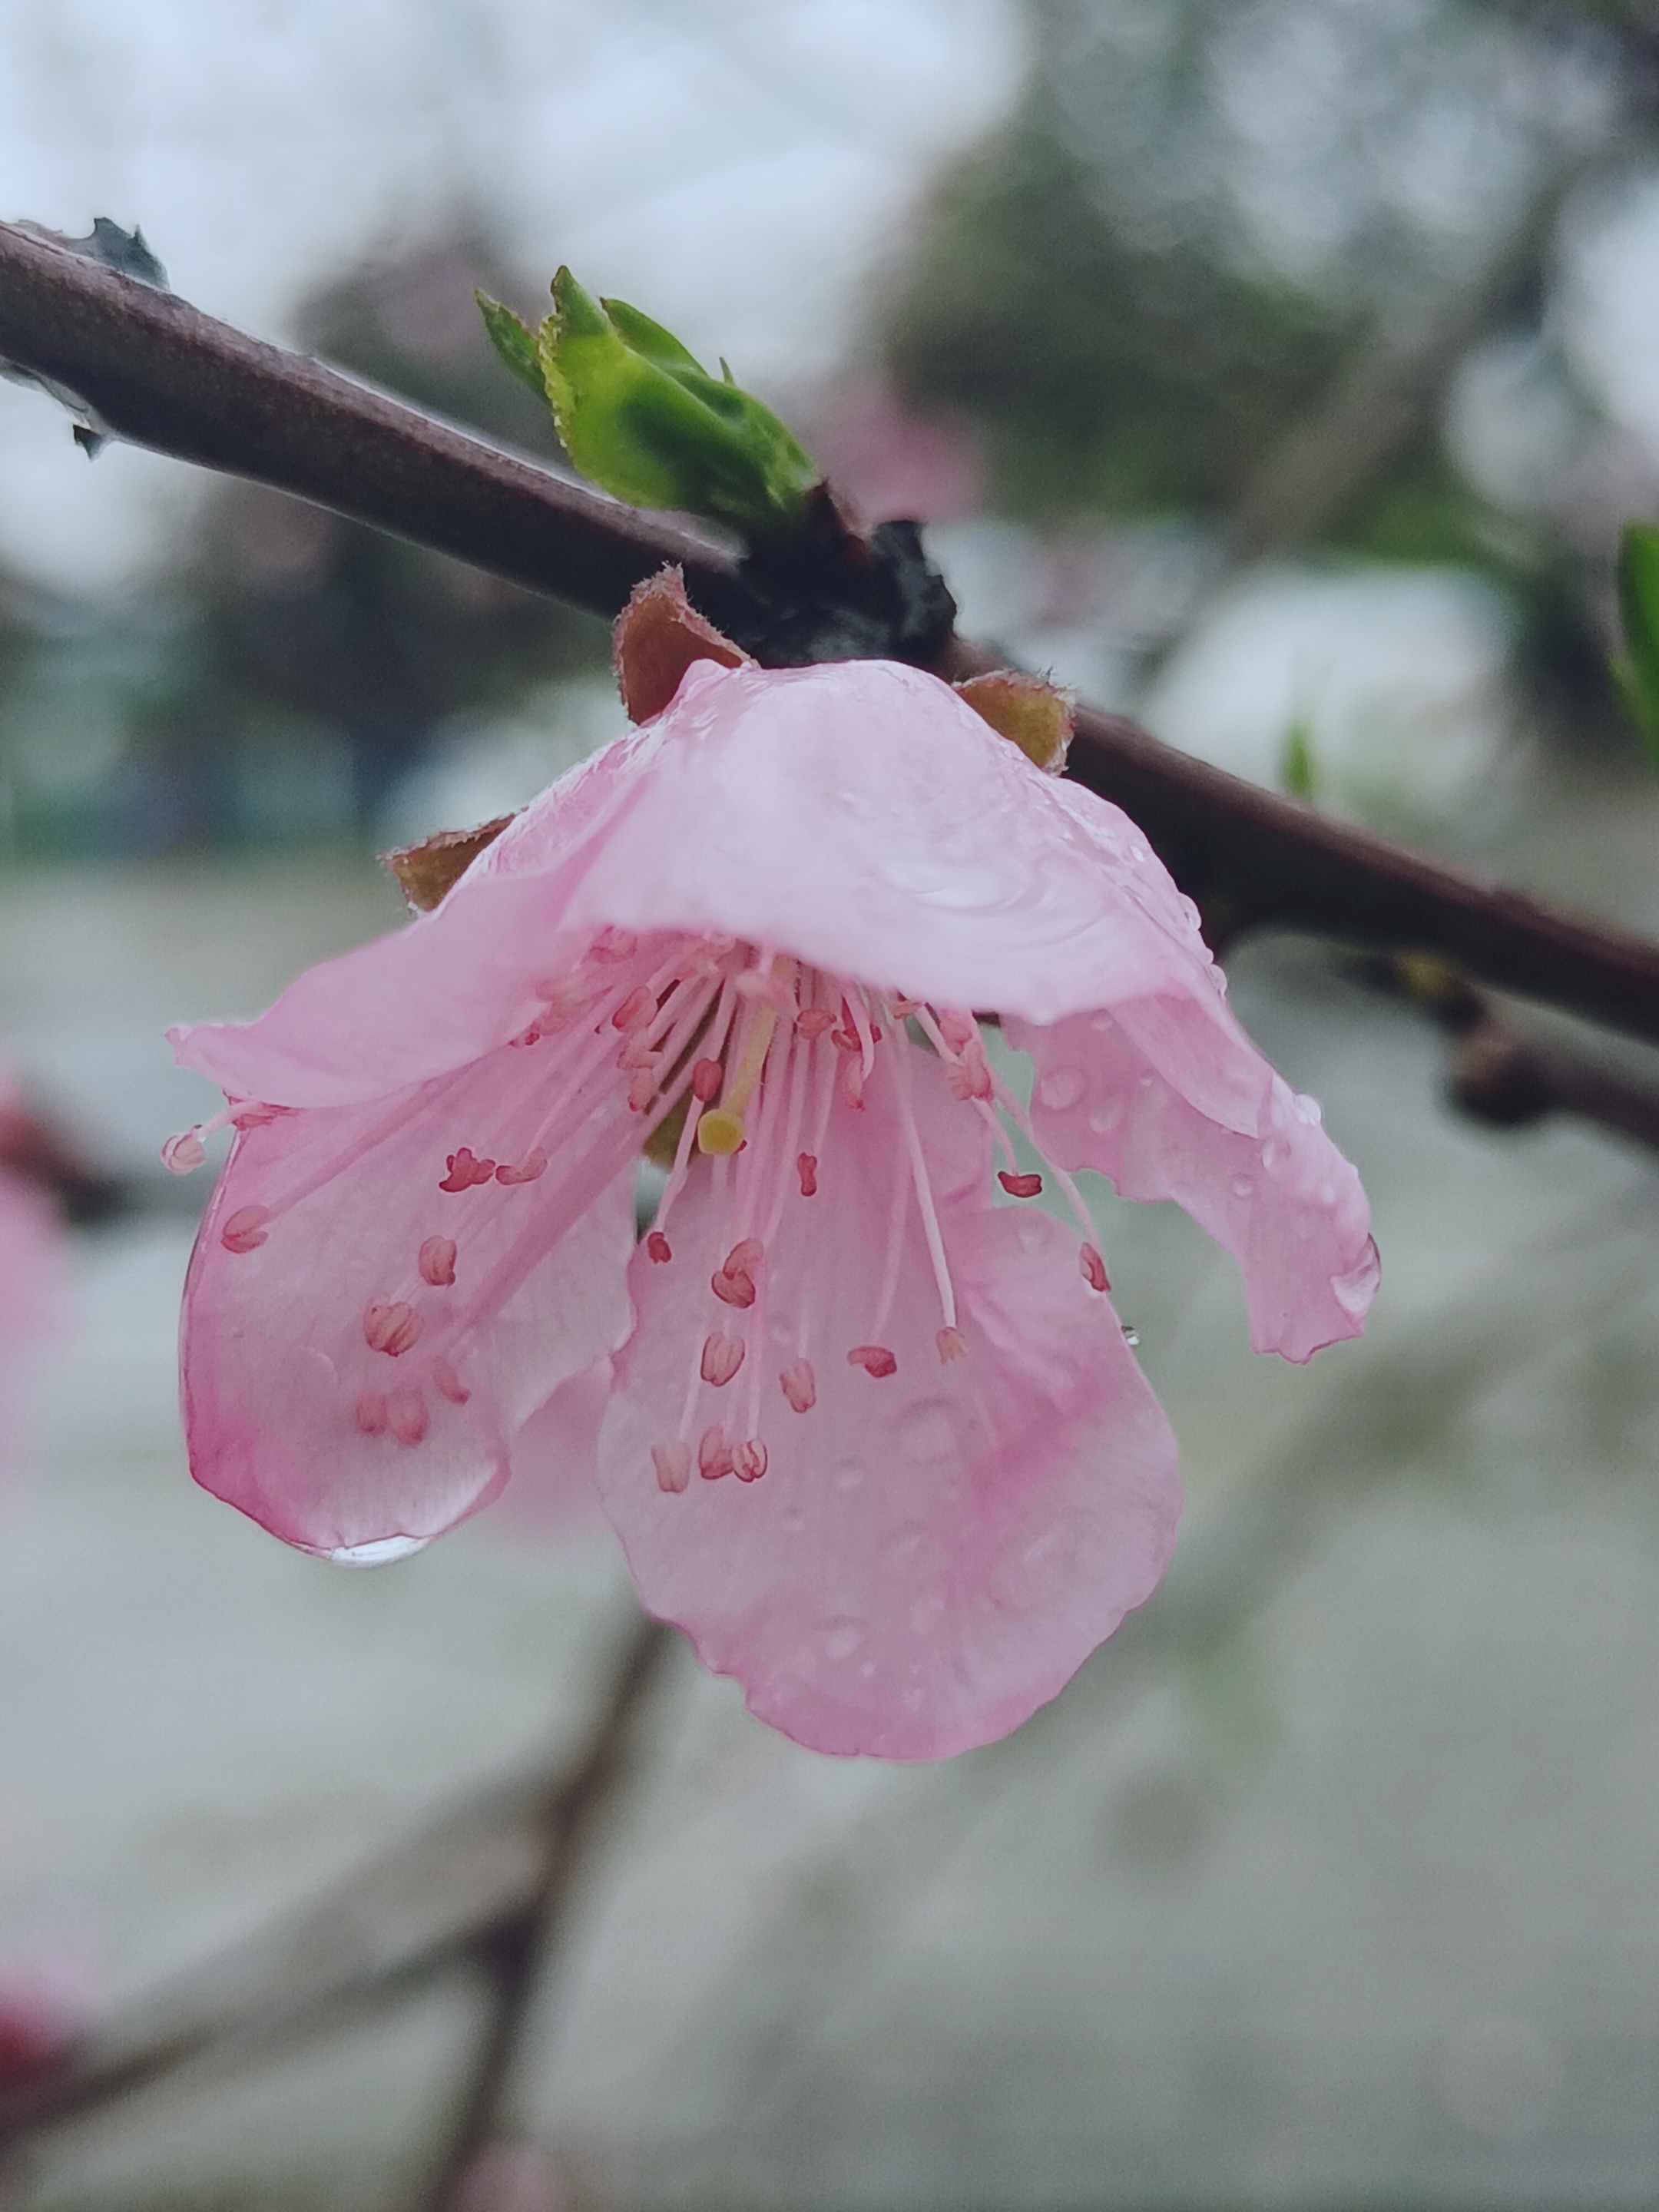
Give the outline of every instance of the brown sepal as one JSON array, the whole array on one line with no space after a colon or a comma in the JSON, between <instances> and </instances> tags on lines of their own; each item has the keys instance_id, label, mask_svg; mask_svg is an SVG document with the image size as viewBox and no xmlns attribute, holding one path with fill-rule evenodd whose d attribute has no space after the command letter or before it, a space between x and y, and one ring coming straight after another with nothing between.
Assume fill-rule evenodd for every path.
<instances>
[{"instance_id":1,"label":"brown sepal","mask_svg":"<svg viewBox=\"0 0 1659 2212\"><path fill-rule=\"evenodd\" d=\"M728 668L744 665L751 658L726 637L692 606L685 592L682 568L670 565L637 586L613 628L613 660L623 704L631 720L639 725L669 705L690 664L707 659Z\"/></svg>"},{"instance_id":2,"label":"brown sepal","mask_svg":"<svg viewBox=\"0 0 1659 2212\"><path fill-rule=\"evenodd\" d=\"M382 864L396 878L411 909L424 913L434 909L475 858L502 833L515 817L507 813L471 830L440 831L418 844L380 855Z\"/></svg>"},{"instance_id":3,"label":"brown sepal","mask_svg":"<svg viewBox=\"0 0 1659 2212\"><path fill-rule=\"evenodd\" d=\"M1000 734L1011 740L1039 768L1057 775L1062 770L1073 729L1073 696L1042 678L1012 671L997 671L964 679L953 688Z\"/></svg>"}]
</instances>

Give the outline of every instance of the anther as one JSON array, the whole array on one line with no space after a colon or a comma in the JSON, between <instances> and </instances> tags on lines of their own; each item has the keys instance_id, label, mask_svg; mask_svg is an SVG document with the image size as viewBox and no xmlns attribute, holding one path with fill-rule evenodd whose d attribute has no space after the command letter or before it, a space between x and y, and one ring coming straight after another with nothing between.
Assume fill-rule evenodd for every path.
<instances>
[{"instance_id":1,"label":"anther","mask_svg":"<svg viewBox=\"0 0 1659 2212\"><path fill-rule=\"evenodd\" d=\"M922 1002L914 999L902 996L890 999L887 1003L889 1012L894 1021L902 1021L917 1013L920 1010Z\"/></svg>"},{"instance_id":2,"label":"anther","mask_svg":"<svg viewBox=\"0 0 1659 2212\"><path fill-rule=\"evenodd\" d=\"M631 958L637 950L637 939L633 933L615 926L607 925L598 933L589 949L589 957L602 962L614 963Z\"/></svg>"},{"instance_id":3,"label":"anther","mask_svg":"<svg viewBox=\"0 0 1659 2212\"><path fill-rule=\"evenodd\" d=\"M621 1069L631 1072L645 1067L659 1066L661 1055L651 1042L648 1030L641 1029L629 1033L617 1056L617 1065Z\"/></svg>"},{"instance_id":4,"label":"anther","mask_svg":"<svg viewBox=\"0 0 1659 2212\"><path fill-rule=\"evenodd\" d=\"M722 1080L723 1072L720 1063L714 1059L704 1057L696 1060L692 1070L691 1091L700 1103L707 1104L717 1096Z\"/></svg>"},{"instance_id":5,"label":"anther","mask_svg":"<svg viewBox=\"0 0 1659 2212\"><path fill-rule=\"evenodd\" d=\"M813 1154L804 1152L798 1156L796 1165L799 1180L800 1194L805 1199L817 1194L817 1160Z\"/></svg>"},{"instance_id":6,"label":"anther","mask_svg":"<svg viewBox=\"0 0 1659 2212\"><path fill-rule=\"evenodd\" d=\"M1024 1199L1038 1195L1042 1190L1042 1178L1039 1173L1012 1173L1000 1170L997 1179L1005 1191L1013 1197Z\"/></svg>"},{"instance_id":7,"label":"anther","mask_svg":"<svg viewBox=\"0 0 1659 2212\"><path fill-rule=\"evenodd\" d=\"M455 1405L464 1405L469 1401L471 1393L459 1380L453 1364L447 1358L440 1357L433 1360L431 1372L434 1384L442 1396Z\"/></svg>"},{"instance_id":8,"label":"anther","mask_svg":"<svg viewBox=\"0 0 1659 2212\"><path fill-rule=\"evenodd\" d=\"M667 1263L672 1257L672 1249L665 1236L660 1231L653 1230L645 1239L647 1255L652 1261L660 1264Z\"/></svg>"},{"instance_id":9,"label":"anther","mask_svg":"<svg viewBox=\"0 0 1659 2212\"><path fill-rule=\"evenodd\" d=\"M643 1113L649 1108L657 1094L658 1083L657 1070L653 1067L642 1067L632 1075L626 1099L630 1111Z\"/></svg>"},{"instance_id":10,"label":"anther","mask_svg":"<svg viewBox=\"0 0 1659 2212\"><path fill-rule=\"evenodd\" d=\"M810 1042L820 1036L835 1026L836 1017L827 1009L814 1006L804 1009L795 1017L795 1026L799 1033Z\"/></svg>"},{"instance_id":11,"label":"anther","mask_svg":"<svg viewBox=\"0 0 1659 2212\"><path fill-rule=\"evenodd\" d=\"M424 1280L434 1287L453 1285L455 1280L456 1243L453 1239L435 1235L426 1239L419 1248L418 1257L419 1270Z\"/></svg>"},{"instance_id":12,"label":"anther","mask_svg":"<svg viewBox=\"0 0 1659 2212\"><path fill-rule=\"evenodd\" d=\"M702 1380L714 1387L721 1387L731 1381L741 1367L745 1349L743 1339L714 1332L707 1338L702 1353L700 1370Z\"/></svg>"},{"instance_id":13,"label":"anther","mask_svg":"<svg viewBox=\"0 0 1659 2212\"><path fill-rule=\"evenodd\" d=\"M420 1316L404 1301L371 1303L365 1310L363 1323L364 1339L371 1349L396 1358L410 1350L420 1336L422 1323Z\"/></svg>"},{"instance_id":14,"label":"anther","mask_svg":"<svg viewBox=\"0 0 1659 2212\"><path fill-rule=\"evenodd\" d=\"M839 1085L843 1102L850 1109L860 1110L864 1103L864 1070L861 1058L854 1054L847 1054L841 1060L839 1066Z\"/></svg>"},{"instance_id":15,"label":"anther","mask_svg":"<svg viewBox=\"0 0 1659 2212\"><path fill-rule=\"evenodd\" d=\"M440 1190L448 1193L458 1193L489 1182L496 1174L496 1163L492 1160L477 1158L468 1147L463 1146L447 1157L447 1175L438 1184Z\"/></svg>"},{"instance_id":16,"label":"anther","mask_svg":"<svg viewBox=\"0 0 1659 2212\"><path fill-rule=\"evenodd\" d=\"M388 1422L392 1432L399 1443L411 1447L422 1442L428 1432L429 1417L424 1397L419 1389L411 1387L392 1394L388 1401Z\"/></svg>"},{"instance_id":17,"label":"anther","mask_svg":"<svg viewBox=\"0 0 1659 2212\"><path fill-rule=\"evenodd\" d=\"M357 1398L356 1408L356 1426L366 1435L384 1434L388 1424L388 1404L384 1394L365 1390Z\"/></svg>"},{"instance_id":18,"label":"anther","mask_svg":"<svg viewBox=\"0 0 1659 2212\"><path fill-rule=\"evenodd\" d=\"M699 1443L697 1458L700 1475L705 1480L715 1480L733 1471L733 1454L726 1443L723 1429L712 1426L704 1432Z\"/></svg>"},{"instance_id":19,"label":"anther","mask_svg":"<svg viewBox=\"0 0 1659 2212\"><path fill-rule=\"evenodd\" d=\"M892 1351L874 1344L854 1347L846 1355L849 1364L862 1367L872 1377L879 1379L890 1376L896 1371L897 1363Z\"/></svg>"},{"instance_id":20,"label":"anther","mask_svg":"<svg viewBox=\"0 0 1659 2212\"><path fill-rule=\"evenodd\" d=\"M494 1177L498 1183L509 1186L526 1183L538 1179L544 1171L547 1164L547 1153L539 1147L531 1152L520 1164L501 1164L494 1167Z\"/></svg>"},{"instance_id":21,"label":"anther","mask_svg":"<svg viewBox=\"0 0 1659 2212\"><path fill-rule=\"evenodd\" d=\"M247 1254L267 1242L266 1224L271 1218L270 1210L264 1206L253 1205L239 1209L228 1218L222 1228L220 1240L224 1249L234 1254Z\"/></svg>"},{"instance_id":22,"label":"anther","mask_svg":"<svg viewBox=\"0 0 1659 2212\"><path fill-rule=\"evenodd\" d=\"M658 1010L655 994L647 985L642 983L631 991L613 1012L611 1018L612 1028L626 1033L649 1027Z\"/></svg>"},{"instance_id":23,"label":"anther","mask_svg":"<svg viewBox=\"0 0 1659 2212\"><path fill-rule=\"evenodd\" d=\"M1079 1267L1083 1277L1094 1291L1103 1293L1110 1290L1110 1285L1102 1255L1095 1246L1085 1243L1079 1247Z\"/></svg>"},{"instance_id":24,"label":"anther","mask_svg":"<svg viewBox=\"0 0 1659 2212\"><path fill-rule=\"evenodd\" d=\"M811 1364L805 1358L799 1358L780 1374L780 1381L783 1394L793 1410L799 1414L811 1411L816 1403L816 1380Z\"/></svg>"},{"instance_id":25,"label":"anther","mask_svg":"<svg viewBox=\"0 0 1659 2212\"><path fill-rule=\"evenodd\" d=\"M678 1494L684 1492L688 1486L691 1457L688 1445L681 1441L672 1444L652 1446L652 1455L659 1489L665 1494Z\"/></svg>"},{"instance_id":26,"label":"anther","mask_svg":"<svg viewBox=\"0 0 1659 2212\"><path fill-rule=\"evenodd\" d=\"M959 1101L991 1098L993 1092L992 1079L982 1043L975 1033L960 1048L961 1059L946 1068L947 1084L953 1097Z\"/></svg>"},{"instance_id":27,"label":"anther","mask_svg":"<svg viewBox=\"0 0 1659 2212\"><path fill-rule=\"evenodd\" d=\"M168 1138L161 1147L161 1159L170 1172L181 1176L188 1173L204 1163L206 1155L198 1128L191 1128Z\"/></svg>"},{"instance_id":28,"label":"anther","mask_svg":"<svg viewBox=\"0 0 1659 2212\"><path fill-rule=\"evenodd\" d=\"M715 1272L709 1279L714 1295L723 1302L733 1307L745 1310L753 1306L756 1297L756 1290L752 1279L744 1272L732 1272L722 1269Z\"/></svg>"},{"instance_id":29,"label":"anther","mask_svg":"<svg viewBox=\"0 0 1659 2212\"><path fill-rule=\"evenodd\" d=\"M942 1009L938 1012L937 1018L940 1033L951 1050L961 1053L970 1042L977 1039L977 1025L971 1016L957 1011Z\"/></svg>"},{"instance_id":30,"label":"anther","mask_svg":"<svg viewBox=\"0 0 1659 2212\"><path fill-rule=\"evenodd\" d=\"M936 1334L936 1345L941 1364L951 1364L965 1355L968 1346L963 1332L956 1327L945 1327Z\"/></svg>"},{"instance_id":31,"label":"anther","mask_svg":"<svg viewBox=\"0 0 1659 2212\"><path fill-rule=\"evenodd\" d=\"M741 1482L751 1483L760 1479L767 1471L768 1454L764 1443L757 1437L737 1443L732 1453L732 1470Z\"/></svg>"}]
</instances>

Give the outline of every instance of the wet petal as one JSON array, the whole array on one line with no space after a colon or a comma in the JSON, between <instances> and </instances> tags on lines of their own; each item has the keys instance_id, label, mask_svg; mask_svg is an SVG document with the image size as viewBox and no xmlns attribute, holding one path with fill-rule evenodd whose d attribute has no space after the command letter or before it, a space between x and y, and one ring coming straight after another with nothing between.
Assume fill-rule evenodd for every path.
<instances>
[{"instance_id":1,"label":"wet petal","mask_svg":"<svg viewBox=\"0 0 1659 2212\"><path fill-rule=\"evenodd\" d=\"M1241 1264L1255 1348L1303 1362L1324 1345L1360 1334L1379 1274L1359 1176L1322 1130L1317 1105L1292 1093L1255 1051L1218 996L1204 991L1127 1003L1044 1028L1016 1019L1005 1023L1006 1040L1033 1060L1032 1123L1046 1152L1061 1167L1098 1169L1127 1199L1176 1200Z\"/></svg>"},{"instance_id":2,"label":"wet petal","mask_svg":"<svg viewBox=\"0 0 1659 2212\"><path fill-rule=\"evenodd\" d=\"M816 1749L915 1759L945 1755L1002 1735L1059 1690L1080 1662L1155 1586L1169 1553L1179 1508L1174 1439L1107 1303L1080 1279L1075 1232L1029 1206L993 1207L988 1138L974 1107L952 1101L937 1061L912 1055L913 1099L956 1295L964 1354L942 1357L940 1297L914 1207L883 1341L896 1364L879 1376L846 1356L869 1343L902 1141L890 1052L883 1049L858 1113L836 1106L819 1159L818 1195L803 1199L794 1181L763 1271L756 1352L735 1382L696 1398L686 1432L704 1470L679 1495L662 1492L651 1455L678 1435L696 1343L714 1305L708 1276L727 1235L704 1182L674 1216L672 1265L633 1264L640 1328L617 1359L617 1392L601 1436L600 1486L647 1607L688 1629L707 1665L737 1676L758 1717ZM748 1483L722 1478L731 1455L757 1431L744 1393L752 1369L766 1472ZM817 1402L798 1413L780 1380L804 1356L813 1364ZM711 1422L720 1425L728 1456L698 1450Z\"/></svg>"},{"instance_id":3,"label":"wet petal","mask_svg":"<svg viewBox=\"0 0 1659 2212\"><path fill-rule=\"evenodd\" d=\"M387 1101L295 1111L240 1133L201 1230L186 1285L182 1367L186 1430L195 1479L289 1541L325 1553L437 1533L488 1500L507 1476L510 1441L556 1386L612 1350L629 1324L623 1270L631 1245L635 1127L616 1103L614 1068L571 1102L563 1141L535 1182L447 1188L447 1163L464 1139L483 1157L522 1158L536 1140L545 1110L550 1063L507 1047L467 1068ZM454 1243L453 1280L434 1283L421 1260L435 1236ZM258 1243L226 1231L256 1209L264 1218Z\"/></svg>"}]
</instances>

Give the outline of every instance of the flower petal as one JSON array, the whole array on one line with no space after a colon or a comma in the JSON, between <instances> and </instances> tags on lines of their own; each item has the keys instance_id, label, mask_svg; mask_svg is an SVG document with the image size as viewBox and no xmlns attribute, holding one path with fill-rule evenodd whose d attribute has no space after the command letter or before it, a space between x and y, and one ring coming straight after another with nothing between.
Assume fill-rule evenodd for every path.
<instances>
[{"instance_id":1,"label":"flower petal","mask_svg":"<svg viewBox=\"0 0 1659 2212\"><path fill-rule=\"evenodd\" d=\"M736 1379L696 1398L688 1430L694 1468L684 1492L664 1493L651 1451L678 1438L702 1331L734 1322L708 1288L729 1231L707 1179L687 1191L672 1222L673 1263L633 1262L639 1328L617 1359L617 1389L600 1439L600 1486L647 1607L688 1629L707 1665L739 1678L756 1715L814 1749L912 1759L943 1756L1000 1735L1060 1689L1081 1662L1155 1586L1169 1555L1180 1504L1174 1440L1106 1300L1082 1280L1075 1232L1030 1209L994 1207L988 1135L974 1106L952 1101L937 1060L909 1053L913 1101L967 1350L941 1336L941 1301L914 1203L902 1245L895 1302L872 1339L897 1176L908 1171L890 1045L878 1054L860 1111L835 1106L811 1199L793 1188L762 1268L750 1357ZM757 1406L765 1472L755 1480L726 1479L733 1447L753 1438ZM697 1450L708 1422L724 1424L726 1449Z\"/></svg>"},{"instance_id":2,"label":"flower petal","mask_svg":"<svg viewBox=\"0 0 1659 2212\"><path fill-rule=\"evenodd\" d=\"M454 1174L462 1147L475 1167L524 1164L544 1127L556 1041L528 1052L506 1048L455 1073L373 1104L295 1110L242 1130L203 1224L185 1290L182 1369L186 1432L195 1479L289 1541L330 1554L392 1538L427 1539L485 1503L506 1478L511 1438L557 1385L615 1347L630 1322L623 1273L630 1247L636 1126L616 1098L617 1071L571 1099L561 1141L532 1180Z\"/></svg>"},{"instance_id":3,"label":"flower petal","mask_svg":"<svg viewBox=\"0 0 1659 2212\"><path fill-rule=\"evenodd\" d=\"M1015 1018L1004 1024L1008 1043L1030 1055L1035 1067L1031 1120L1041 1145L1059 1166L1099 1170L1126 1199L1176 1200L1242 1266L1254 1348L1302 1363L1324 1345L1360 1334L1380 1273L1359 1176L1324 1133L1316 1102L1294 1095L1250 1044L1217 994L1202 988L1115 1004L1110 1010L1043 1027Z\"/></svg>"},{"instance_id":4,"label":"flower petal","mask_svg":"<svg viewBox=\"0 0 1659 2212\"><path fill-rule=\"evenodd\" d=\"M1048 1022L1116 997L1145 996L1211 965L1194 916L1134 824L1115 807L1040 771L939 679L896 663L849 662L798 670L726 669L695 662L662 714L582 764L527 808L476 860L437 908L389 937L304 974L255 1022L189 1026L172 1032L178 1057L236 1094L298 1105L343 1103L431 1078L499 1045L525 1021L537 979L575 958L599 928L711 932L787 951L826 969L951 1005L988 1006Z\"/></svg>"},{"instance_id":5,"label":"flower petal","mask_svg":"<svg viewBox=\"0 0 1659 2212\"><path fill-rule=\"evenodd\" d=\"M605 1357L562 1382L513 1437L510 1450L510 1477L491 1516L528 1536L560 1540L607 1528L596 1483L599 1434L614 1385L612 1361Z\"/></svg>"}]
</instances>

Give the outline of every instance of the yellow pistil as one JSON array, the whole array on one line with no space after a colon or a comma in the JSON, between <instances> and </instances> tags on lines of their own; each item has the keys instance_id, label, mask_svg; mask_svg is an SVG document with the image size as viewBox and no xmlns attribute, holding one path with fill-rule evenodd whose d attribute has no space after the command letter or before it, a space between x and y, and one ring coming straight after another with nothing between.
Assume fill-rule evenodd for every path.
<instances>
[{"instance_id":1,"label":"yellow pistil","mask_svg":"<svg viewBox=\"0 0 1659 2212\"><path fill-rule=\"evenodd\" d=\"M775 1007L763 1000L753 1005L752 1016L736 1066L729 1071L720 1102L703 1111L697 1126L697 1148L706 1155L729 1156L736 1153L744 1139L744 1115L759 1080L776 1029L778 1015ZM779 955L772 961L769 972L775 981L793 987L796 963L787 956Z\"/></svg>"}]
</instances>

